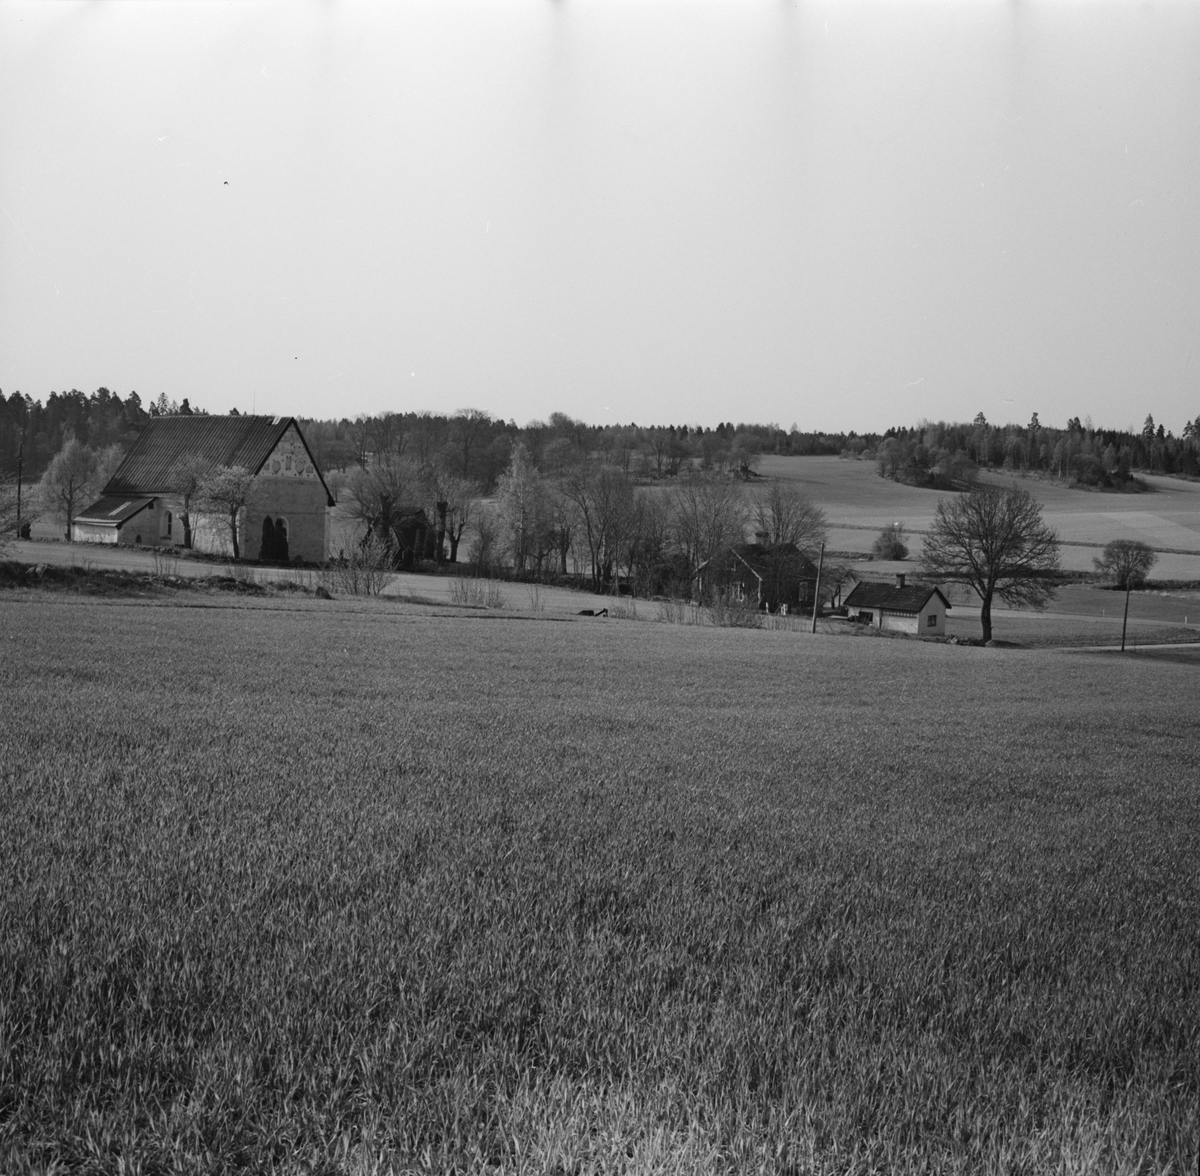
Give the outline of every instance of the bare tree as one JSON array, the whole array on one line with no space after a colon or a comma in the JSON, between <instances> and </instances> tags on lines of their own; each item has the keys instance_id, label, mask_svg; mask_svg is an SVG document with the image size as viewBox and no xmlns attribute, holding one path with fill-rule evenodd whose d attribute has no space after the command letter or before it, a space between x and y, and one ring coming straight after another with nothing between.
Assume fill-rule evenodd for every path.
<instances>
[{"instance_id":1,"label":"bare tree","mask_svg":"<svg viewBox=\"0 0 1200 1176\"><path fill-rule=\"evenodd\" d=\"M400 539L397 528L404 514L403 507L415 505L421 495L420 471L412 461L393 454L378 454L369 469L358 469L352 472L346 486L345 507L350 517L368 525L372 535L385 541L399 544Z\"/></svg>"},{"instance_id":2,"label":"bare tree","mask_svg":"<svg viewBox=\"0 0 1200 1176\"><path fill-rule=\"evenodd\" d=\"M422 478L426 497L432 509L436 533L435 554L439 563L445 559L445 542L450 543L449 562L456 563L461 539L472 518L475 502L481 491L475 482L449 470L442 463L433 463L423 468Z\"/></svg>"},{"instance_id":3,"label":"bare tree","mask_svg":"<svg viewBox=\"0 0 1200 1176\"><path fill-rule=\"evenodd\" d=\"M70 541L72 524L77 510L94 493L97 469L97 453L84 445L73 436L69 436L59 451L51 460L41 480L41 495L46 506L65 516L66 525L65 538Z\"/></svg>"},{"instance_id":4,"label":"bare tree","mask_svg":"<svg viewBox=\"0 0 1200 1176\"><path fill-rule=\"evenodd\" d=\"M635 513L626 544L625 561L635 595L652 595L671 581L669 551L672 520L670 502L666 495L653 490L640 490L635 497Z\"/></svg>"},{"instance_id":5,"label":"bare tree","mask_svg":"<svg viewBox=\"0 0 1200 1176\"><path fill-rule=\"evenodd\" d=\"M496 512L493 508L481 505L475 515L474 524L475 537L471 550L469 560L476 576L490 574L497 556L500 539L500 522Z\"/></svg>"},{"instance_id":6,"label":"bare tree","mask_svg":"<svg viewBox=\"0 0 1200 1176\"><path fill-rule=\"evenodd\" d=\"M1143 585L1149 572L1157 561L1157 553L1142 541L1119 539L1108 542L1101 556L1094 558L1093 562L1097 572L1113 580L1117 588L1126 590Z\"/></svg>"},{"instance_id":7,"label":"bare tree","mask_svg":"<svg viewBox=\"0 0 1200 1176\"><path fill-rule=\"evenodd\" d=\"M212 475L213 466L209 459L194 453L182 456L173 463L167 474L167 488L181 499L182 506L179 516L183 529L183 547L190 549L193 545L192 516L206 478Z\"/></svg>"},{"instance_id":8,"label":"bare tree","mask_svg":"<svg viewBox=\"0 0 1200 1176\"><path fill-rule=\"evenodd\" d=\"M752 514L756 532L767 535L767 541L772 547L790 543L807 552L816 551L827 539L827 525L825 513L811 501L801 488L793 483L776 481L753 499Z\"/></svg>"},{"instance_id":9,"label":"bare tree","mask_svg":"<svg viewBox=\"0 0 1200 1176\"><path fill-rule=\"evenodd\" d=\"M369 420L369 433L375 455L394 454L398 456L403 455L407 442L406 423L402 415L392 412L384 412Z\"/></svg>"},{"instance_id":10,"label":"bare tree","mask_svg":"<svg viewBox=\"0 0 1200 1176\"><path fill-rule=\"evenodd\" d=\"M662 427L652 429L649 434L648 442L650 451L654 458L656 474L661 477L663 473L663 467L669 456L672 443L674 439L667 429Z\"/></svg>"},{"instance_id":11,"label":"bare tree","mask_svg":"<svg viewBox=\"0 0 1200 1176\"><path fill-rule=\"evenodd\" d=\"M353 448L355 459L360 467L366 468L368 462L368 448L371 442L372 418L364 414L360 414L354 420L349 422L347 428L348 437Z\"/></svg>"},{"instance_id":12,"label":"bare tree","mask_svg":"<svg viewBox=\"0 0 1200 1176\"><path fill-rule=\"evenodd\" d=\"M470 463L471 453L491 422L491 415L483 410L468 408L457 411L453 418L455 442L458 450L462 456L462 467L461 472L464 477L470 477Z\"/></svg>"},{"instance_id":13,"label":"bare tree","mask_svg":"<svg viewBox=\"0 0 1200 1176\"><path fill-rule=\"evenodd\" d=\"M1125 650L1130 591L1135 587L1141 586L1157 560L1157 552L1141 541L1117 539L1109 542L1105 547L1101 556L1093 559L1096 571L1113 579L1117 587L1125 590L1125 598L1122 630L1121 649Z\"/></svg>"},{"instance_id":14,"label":"bare tree","mask_svg":"<svg viewBox=\"0 0 1200 1176\"><path fill-rule=\"evenodd\" d=\"M741 484L728 478L714 477L691 477L682 482L674 491L672 497L672 528L674 543L685 560L691 574L726 548L744 540L747 515L747 505Z\"/></svg>"},{"instance_id":15,"label":"bare tree","mask_svg":"<svg viewBox=\"0 0 1200 1176\"><path fill-rule=\"evenodd\" d=\"M636 516L636 502L631 483L618 468L582 458L569 470L560 483L563 493L575 506L582 536L587 545L593 591L602 592L611 589L619 572L619 561Z\"/></svg>"},{"instance_id":16,"label":"bare tree","mask_svg":"<svg viewBox=\"0 0 1200 1176\"><path fill-rule=\"evenodd\" d=\"M239 518L251 500L255 489L254 475L243 466L214 467L204 479L197 491L197 505L204 511L220 515L226 520L229 527L233 556L236 561L241 556L238 532Z\"/></svg>"},{"instance_id":17,"label":"bare tree","mask_svg":"<svg viewBox=\"0 0 1200 1176\"><path fill-rule=\"evenodd\" d=\"M498 482L498 512L515 568L520 573L526 571L531 563L540 572L546 557L555 547L546 488L523 442L518 441L513 447L509 466Z\"/></svg>"},{"instance_id":18,"label":"bare tree","mask_svg":"<svg viewBox=\"0 0 1200 1176\"><path fill-rule=\"evenodd\" d=\"M1041 507L1027 491L1017 486L1002 490L980 487L953 499L939 500L933 526L925 539L921 574L930 579L970 585L981 598L981 623L984 642L992 639L991 609L995 596L1009 604L1043 608L1057 591L1053 577L1060 567L1058 535L1042 519Z\"/></svg>"}]
</instances>

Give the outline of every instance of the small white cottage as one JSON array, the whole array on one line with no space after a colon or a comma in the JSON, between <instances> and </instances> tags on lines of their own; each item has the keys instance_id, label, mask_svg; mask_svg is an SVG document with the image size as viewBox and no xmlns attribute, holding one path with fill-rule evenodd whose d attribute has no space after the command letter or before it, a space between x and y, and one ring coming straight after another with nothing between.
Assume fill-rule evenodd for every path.
<instances>
[{"instance_id":1,"label":"small white cottage","mask_svg":"<svg viewBox=\"0 0 1200 1176\"><path fill-rule=\"evenodd\" d=\"M931 585L906 585L906 574L898 573L894 582L864 581L857 584L844 600L847 618L868 623L881 630L902 632L923 636L945 636L946 612L952 607L939 588Z\"/></svg>"}]
</instances>

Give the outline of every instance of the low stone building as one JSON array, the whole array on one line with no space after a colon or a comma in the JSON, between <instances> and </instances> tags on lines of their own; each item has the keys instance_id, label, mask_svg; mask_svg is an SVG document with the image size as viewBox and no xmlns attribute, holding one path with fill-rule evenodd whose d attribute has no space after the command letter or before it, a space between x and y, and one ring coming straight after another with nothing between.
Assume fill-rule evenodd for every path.
<instances>
[{"instance_id":1,"label":"low stone building","mask_svg":"<svg viewBox=\"0 0 1200 1176\"><path fill-rule=\"evenodd\" d=\"M868 623L881 630L903 632L924 636L945 636L946 611L951 608L949 601L935 585L906 585L906 574L898 573L894 582L864 581L857 584L845 598L844 607L848 618Z\"/></svg>"},{"instance_id":2,"label":"low stone building","mask_svg":"<svg viewBox=\"0 0 1200 1176\"><path fill-rule=\"evenodd\" d=\"M183 546L184 532L180 517L184 502L172 486L172 472L181 460L196 456L213 467L243 467L254 476L253 492L238 518L238 545L243 558L321 562L328 556L331 515L334 500L294 418L244 415L226 416L189 415L151 418L102 492L103 496L75 518L72 533L77 541L157 547ZM190 513L193 549L232 555L229 520L193 509Z\"/></svg>"}]
</instances>

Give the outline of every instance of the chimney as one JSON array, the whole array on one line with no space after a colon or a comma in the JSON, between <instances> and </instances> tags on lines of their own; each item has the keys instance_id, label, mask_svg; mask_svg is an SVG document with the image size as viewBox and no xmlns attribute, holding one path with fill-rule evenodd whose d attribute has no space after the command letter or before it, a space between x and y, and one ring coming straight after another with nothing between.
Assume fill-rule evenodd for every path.
<instances>
[{"instance_id":1,"label":"chimney","mask_svg":"<svg viewBox=\"0 0 1200 1176\"><path fill-rule=\"evenodd\" d=\"M905 573L897 573L895 577L896 581L896 587L902 590L905 586L905 580L906 578Z\"/></svg>"}]
</instances>

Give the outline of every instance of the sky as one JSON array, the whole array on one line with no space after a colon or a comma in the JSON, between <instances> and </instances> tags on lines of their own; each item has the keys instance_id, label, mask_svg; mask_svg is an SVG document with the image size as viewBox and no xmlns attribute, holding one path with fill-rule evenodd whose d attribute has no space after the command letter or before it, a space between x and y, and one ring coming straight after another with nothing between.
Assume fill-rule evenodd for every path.
<instances>
[{"instance_id":1,"label":"sky","mask_svg":"<svg viewBox=\"0 0 1200 1176\"><path fill-rule=\"evenodd\" d=\"M198 408L319 417L476 407L521 425L557 411L594 423L772 422L807 430L868 432L924 420L1042 422L1091 417L1097 426L1139 428L1147 413L1176 432L1200 413L1200 2L990 0L794 3L787 0L473 0L28 3L0 0L0 390L36 396L73 388L185 399Z\"/></svg>"}]
</instances>

